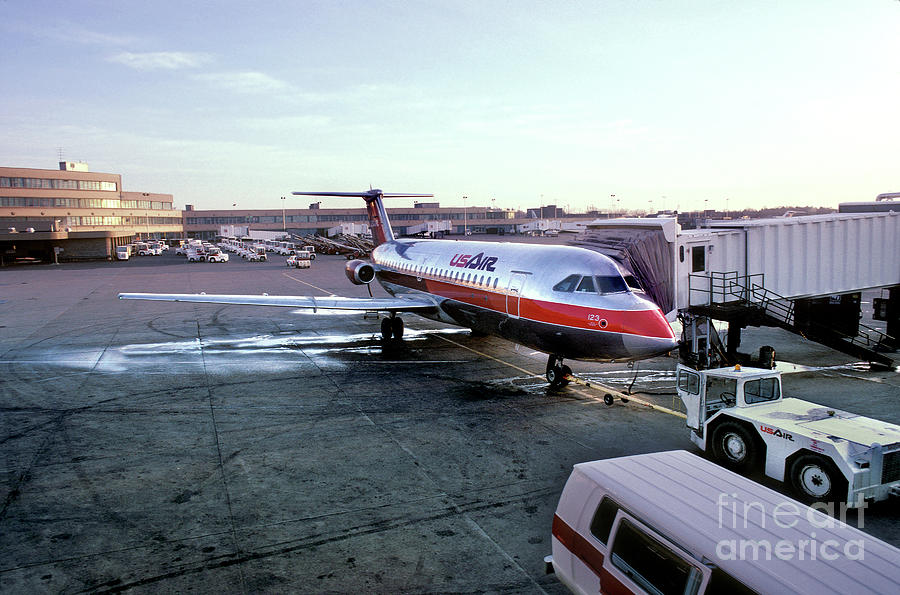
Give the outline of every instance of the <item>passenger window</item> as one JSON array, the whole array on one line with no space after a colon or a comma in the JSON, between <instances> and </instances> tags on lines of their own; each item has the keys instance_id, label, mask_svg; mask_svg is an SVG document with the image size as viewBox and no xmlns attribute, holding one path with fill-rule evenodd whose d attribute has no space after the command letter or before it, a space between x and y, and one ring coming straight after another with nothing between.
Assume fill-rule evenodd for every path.
<instances>
[{"instance_id":1,"label":"passenger window","mask_svg":"<svg viewBox=\"0 0 900 595\"><path fill-rule=\"evenodd\" d=\"M779 385L776 378L766 378L762 379L745 382L744 387L745 400L747 404L759 403L778 399L780 395Z\"/></svg>"},{"instance_id":2,"label":"passenger window","mask_svg":"<svg viewBox=\"0 0 900 595\"><path fill-rule=\"evenodd\" d=\"M570 292L574 291L581 277L580 275L574 274L570 275L563 280L556 284L553 288L554 291L565 292Z\"/></svg>"},{"instance_id":3,"label":"passenger window","mask_svg":"<svg viewBox=\"0 0 900 595\"><path fill-rule=\"evenodd\" d=\"M622 519L616 534L611 553L611 564L620 570L630 579L647 592L657 594L681 594L696 593L702 579L702 574L695 568L665 544L645 533L637 526L626 519Z\"/></svg>"},{"instance_id":4,"label":"passenger window","mask_svg":"<svg viewBox=\"0 0 900 595\"><path fill-rule=\"evenodd\" d=\"M606 544L617 513L619 509L619 505L614 501L607 497L603 497L591 522L590 529L592 535L598 539L601 543Z\"/></svg>"},{"instance_id":5,"label":"passenger window","mask_svg":"<svg viewBox=\"0 0 900 595\"><path fill-rule=\"evenodd\" d=\"M499 278L495 278L493 284L493 288L496 289L498 284Z\"/></svg>"},{"instance_id":6,"label":"passenger window","mask_svg":"<svg viewBox=\"0 0 900 595\"><path fill-rule=\"evenodd\" d=\"M699 394L699 388L700 378L698 374L684 370L678 370L678 388L691 394Z\"/></svg>"},{"instance_id":7,"label":"passenger window","mask_svg":"<svg viewBox=\"0 0 900 595\"><path fill-rule=\"evenodd\" d=\"M598 289L601 294L616 293L627 292L628 288L625 281L621 276L616 275L614 276L597 276L596 278Z\"/></svg>"},{"instance_id":8,"label":"passenger window","mask_svg":"<svg viewBox=\"0 0 900 595\"><path fill-rule=\"evenodd\" d=\"M596 292L594 284L593 277L589 276L583 277L576 290L576 292L592 293Z\"/></svg>"}]
</instances>

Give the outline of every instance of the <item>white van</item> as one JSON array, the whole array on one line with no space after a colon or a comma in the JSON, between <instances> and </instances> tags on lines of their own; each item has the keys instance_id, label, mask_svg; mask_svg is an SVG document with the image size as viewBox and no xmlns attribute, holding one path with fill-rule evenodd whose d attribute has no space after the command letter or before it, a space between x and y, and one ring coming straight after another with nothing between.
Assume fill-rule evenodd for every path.
<instances>
[{"instance_id":1,"label":"white van","mask_svg":"<svg viewBox=\"0 0 900 595\"><path fill-rule=\"evenodd\" d=\"M129 245L121 245L116 247L116 258L119 260L129 260L131 252L131 249Z\"/></svg>"},{"instance_id":2,"label":"white van","mask_svg":"<svg viewBox=\"0 0 900 595\"><path fill-rule=\"evenodd\" d=\"M575 593L676 593L689 595L707 593L751 594L785 593L828 594L896 593L900 582L900 550L838 520L686 451L671 451L576 464L560 497L552 527L552 555L545 560L563 583Z\"/></svg>"}]
</instances>

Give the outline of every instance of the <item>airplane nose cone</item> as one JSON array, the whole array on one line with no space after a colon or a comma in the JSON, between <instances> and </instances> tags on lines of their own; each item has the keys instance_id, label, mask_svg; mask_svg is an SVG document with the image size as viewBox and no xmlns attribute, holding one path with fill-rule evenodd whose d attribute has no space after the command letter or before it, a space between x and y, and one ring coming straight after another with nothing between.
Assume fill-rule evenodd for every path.
<instances>
[{"instance_id":1,"label":"airplane nose cone","mask_svg":"<svg viewBox=\"0 0 900 595\"><path fill-rule=\"evenodd\" d=\"M637 324L624 335L625 349L635 355L636 359L662 354L675 349L678 343L671 326L660 310L656 309L642 311L640 317L636 320Z\"/></svg>"}]
</instances>

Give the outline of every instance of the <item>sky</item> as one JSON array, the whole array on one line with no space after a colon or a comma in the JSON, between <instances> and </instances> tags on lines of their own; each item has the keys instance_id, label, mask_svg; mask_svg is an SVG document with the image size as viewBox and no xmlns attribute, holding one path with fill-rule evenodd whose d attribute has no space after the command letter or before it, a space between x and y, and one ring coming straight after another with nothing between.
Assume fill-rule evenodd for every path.
<instances>
[{"instance_id":1,"label":"sky","mask_svg":"<svg viewBox=\"0 0 900 595\"><path fill-rule=\"evenodd\" d=\"M521 209L552 203L571 209L729 209L800 205L836 207L839 202L873 200L879 192L900 192L900 0L674 0L510 1L492 0L174 1L0 0L0 77L0 166L55 169L61 148L64 160L87 162L92 171L122 174L124 190L173 194L178 208L263 208L306 207L311 199L291 196L290 191L356 191L376 187L388 192L432 193L445 205L492 206ZM350 206L342 199L323 199L324 207Z\"/></svg>"}]
</instances>

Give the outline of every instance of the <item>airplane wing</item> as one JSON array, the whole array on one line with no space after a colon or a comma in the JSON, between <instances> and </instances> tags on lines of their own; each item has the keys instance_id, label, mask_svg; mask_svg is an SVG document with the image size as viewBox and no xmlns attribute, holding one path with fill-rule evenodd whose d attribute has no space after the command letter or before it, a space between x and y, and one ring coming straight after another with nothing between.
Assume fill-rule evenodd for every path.
<instances>
[{"instance_id":1,"label":"airplane wing","mask_svg":"<svg viewBox=\"0 0 900 595\"><path fill-rule=\"evenodd\" d=\"M117 298L128 300L140 300L209 303L239 305L274 306L300 308L316 310L321 309L355 310L364 311L413 312L436 309L436 303L424 297L359 298L332 296L319 297L307 296L271 296L267 294L255 295L187 294L134 293L119 293Z\"/></svg>"}]
</instances>

